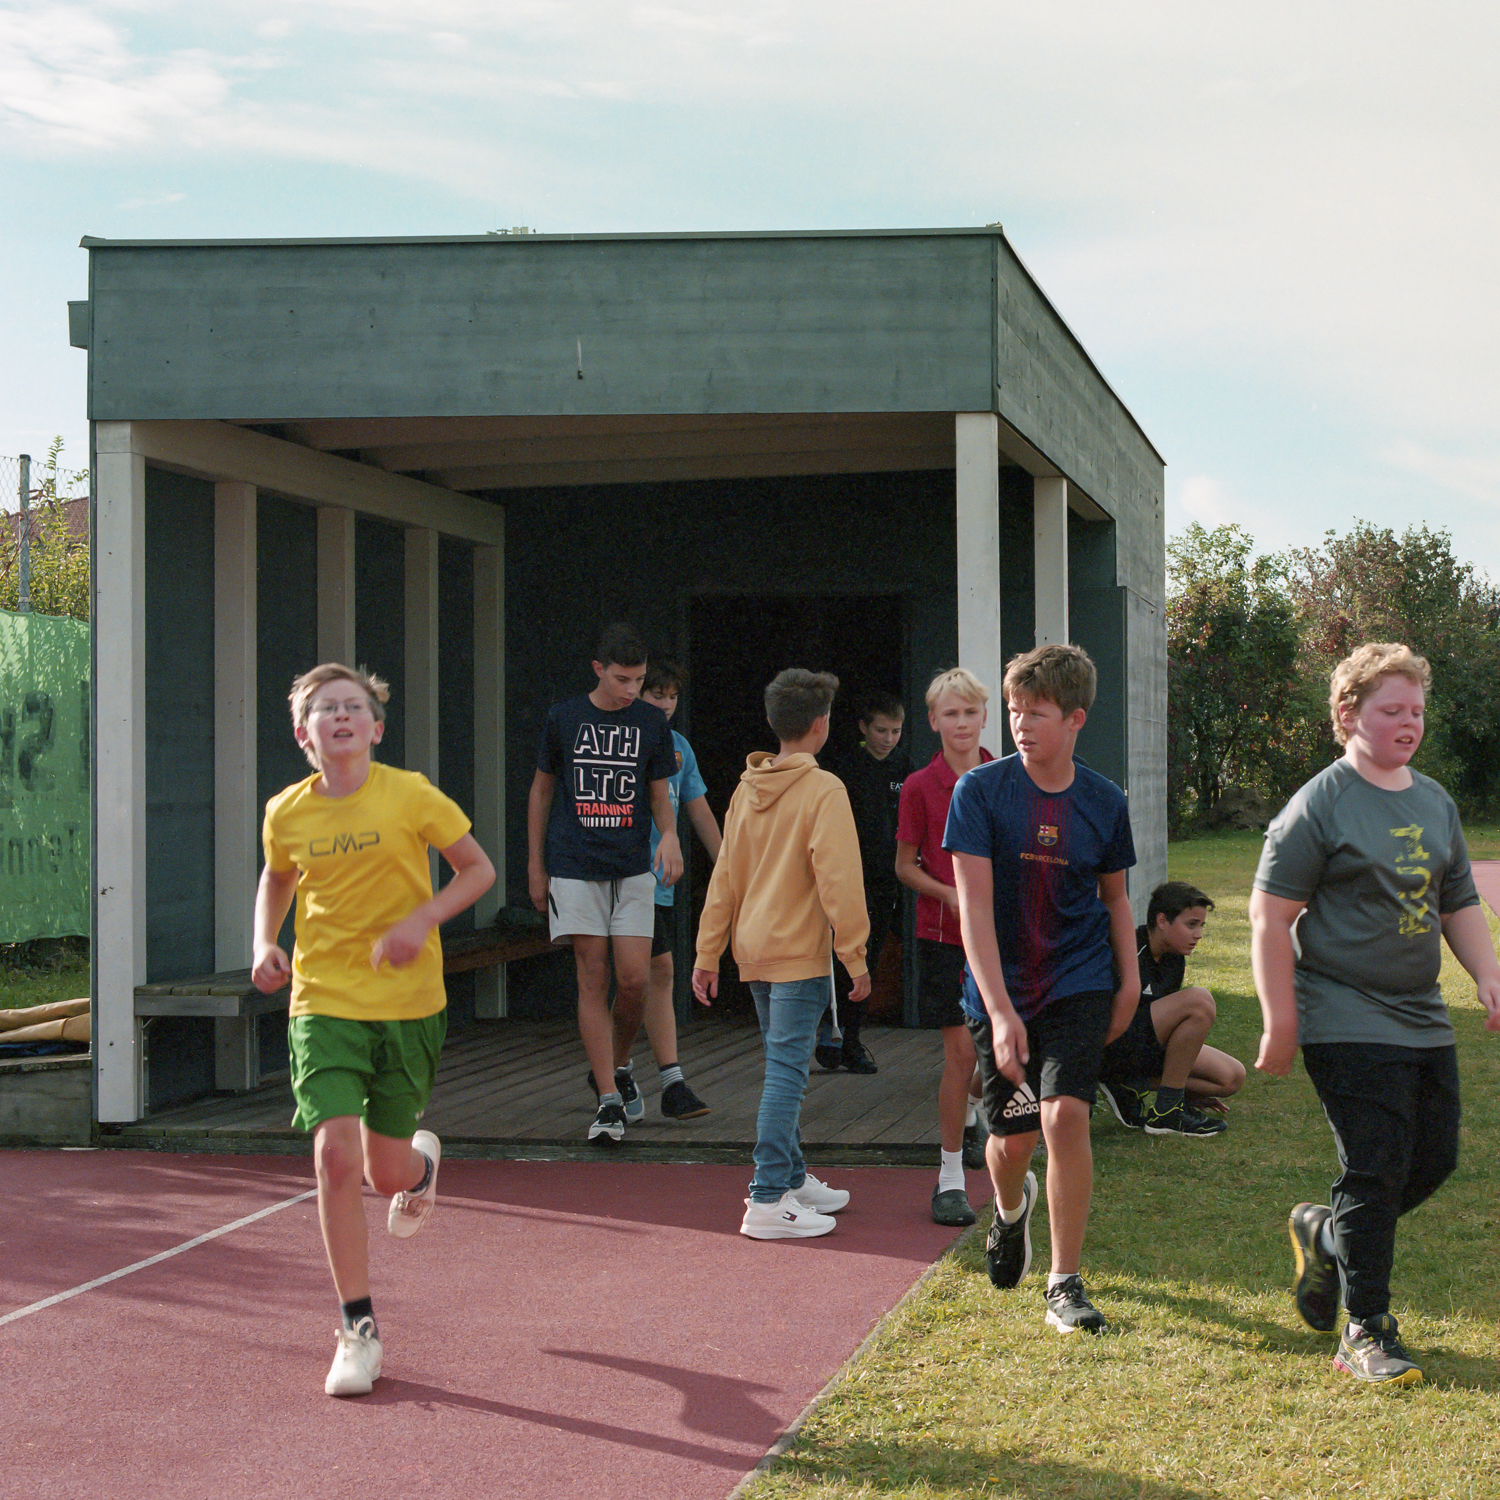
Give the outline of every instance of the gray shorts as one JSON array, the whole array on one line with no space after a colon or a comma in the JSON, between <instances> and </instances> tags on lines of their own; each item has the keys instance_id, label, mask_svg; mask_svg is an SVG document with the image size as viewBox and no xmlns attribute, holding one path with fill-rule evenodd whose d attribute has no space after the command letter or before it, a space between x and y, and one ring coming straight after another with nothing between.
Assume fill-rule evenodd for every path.
<instances>
[{"instance_id":1,"label":"gray shorts","mask_svg":"<svg viewBox=\"0 0 1500 1500\"><path fill-rule=\"evenodd\" d=\"M548 906L551 940L555 942L574 936L633 937L650 939L654 933L656 877L648 871L640 875L609 880L593 881L555 877L549 881Z\"/></svg>"}]
</instances>

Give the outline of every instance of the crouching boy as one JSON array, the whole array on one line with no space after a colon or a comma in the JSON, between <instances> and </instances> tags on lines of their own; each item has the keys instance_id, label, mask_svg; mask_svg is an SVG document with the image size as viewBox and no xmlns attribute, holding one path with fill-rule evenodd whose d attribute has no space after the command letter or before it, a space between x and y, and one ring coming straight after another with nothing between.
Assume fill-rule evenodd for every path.
<instances>
[{"instance_id":1,"label":"crouching boy","mask_svg":"<svg viewBox=\"0 0 1500 1500\"><path fill-rule=\"evenodd\" d=\"M343 1313L336 1352L324 1389L331 1396L367 1395L381 1372L383 1350L371 1301L362 1179L390 1200L387 1232L402 1239L420 1230L433 1212L441 1147L436 1134L416 1128L430 1096L447 1023L439 925L473 904L494 881L494 871L461 809L419 774L372 762L372 751L383 735L387 686L366 672L327 662L295 679L290 697L294 733L315 773L269 800L264 823L265 864L255 905L253 983L266 994L291 979L289 1042L296 1126L313 1132L319 1215L327 1257ZM431 889L428 847L438 848L455 873L436 896ZM295 895L295 961L279 945L279 932Z\"/></svg>"},{"instance_id":2,"label":"crouching boy","mask_svg":"<svg viewBox=\"0 0 1500 1500\"><path fill-rule=\"evenodd\" d=\"M765 690L766 713L781 749L750 754L726 814L723 838L699 926L692 988L705 1005L717 994L720 954L730 944L741 976L751 987L763 1036L766 1072L758 1114L753 1177L740 1232L756 1240L810 1237L829 1233L849 1197L806 1172L798 1127L819 1018L827 1001L831 947L850 975L856 1003L870 992L864 953L869 927L861 875L860 852L847 792L839 778L819 768L815 757L827 741L836 676L794 668L781 672Z\"/></svg>"},{"instance_id":3,"label":"crouching boy","mask_svg":"<svg viewBox=\"0 0 1500 1500\"><path fill-rule=\"evenodd\" d=\"M1226 1130L1222 1100L1238 1092L1246 1076L1240 1061L1205 1043L1216 1016L1216 1002L1208 989L1185 986L1185 964L1206 931L1207 915L1215 904L1204 892L1182 881L1167 881L1151 892L1146 924L1136 930L1142 1000L1126 1032L1106 1047L1099 1091L1122 1125L1151 1134L1206 1138Z\"/></svg>"}]
</instances>

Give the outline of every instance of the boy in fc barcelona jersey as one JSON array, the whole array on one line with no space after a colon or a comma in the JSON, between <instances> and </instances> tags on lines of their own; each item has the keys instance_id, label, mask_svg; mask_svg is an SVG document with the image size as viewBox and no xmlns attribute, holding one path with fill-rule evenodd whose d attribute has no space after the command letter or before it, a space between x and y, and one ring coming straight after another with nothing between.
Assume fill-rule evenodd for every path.
<instances>
[{"instance_id":1,"label":"boy in fc barcelona jersey","mask_svg":"<svg viewBox=\"0 0 1500 1500\"><path fill-rule=\"evenodd\" d=\"M1102 1331L1107 1320L1088 1300L1080 1271L1093 1174L1089 1124L1105 1043L1124 1032L1137 1007L1140 985L1126 872L1136 861L1124 794L1116 785L1074 760L1074 745L1096 694L1096 668L1078 646L1048 645L1015 657L1008 664L1002 687L1017 754L968 770L954 788L943 844L953 858L966 963L964 1005L980 1070L990 1131L985 1155L995 1190L995 1213L986 1248L990 1279L999 1288L1015 1287L1031 1264L1029 1222L1038 1187L1029 1165L1039 1130L1046 1139L1051 1268L1045 1295L1047 1324L1064 1333Z\"/></svg>"}]
</instances>

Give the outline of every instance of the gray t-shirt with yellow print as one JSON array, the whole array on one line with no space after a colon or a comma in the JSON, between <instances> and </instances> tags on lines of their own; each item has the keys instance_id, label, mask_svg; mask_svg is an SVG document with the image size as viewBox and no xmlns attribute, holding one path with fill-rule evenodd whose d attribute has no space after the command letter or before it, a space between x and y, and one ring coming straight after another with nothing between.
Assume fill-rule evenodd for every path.
<instances>
[{"instance_id":1,"label":"gray t-shirt with yellow print","mask_svg":"<svg viewBox=\"0 0 1500 1500\"><path fill-rule=\"evenodd\" d=\"M1307 904L1294 932L1297 946L1296 990L1301 1043L1377 1043L1413 1047L1445 1046L1453 1043L1453 1031L1437 983L1442 957L1440 916L1479 903L1456 806L1440 784L1414 771L1411 787L1394 792L1373 786L1341 758L1304 785L1270 824L1254 883L1257 890Z\"/></svg>"}]
</instances>

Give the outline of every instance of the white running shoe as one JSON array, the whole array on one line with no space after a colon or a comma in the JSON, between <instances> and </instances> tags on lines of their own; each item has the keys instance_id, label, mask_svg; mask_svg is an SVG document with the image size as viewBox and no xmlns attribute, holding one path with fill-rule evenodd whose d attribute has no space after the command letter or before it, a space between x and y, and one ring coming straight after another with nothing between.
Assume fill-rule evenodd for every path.
<instances>
[{"instance_id":1,"label":"white running shoe","mask_svg":"<svg viewBox=\"0 0 1500 1500\"><path fill-rule=\"evenodd\" d=\"M836 1227L836 1221L832 1216L815 1211L799 1201L795 1193L789 1191L776 1203L759 1203L749 1199L740 1232L748 1237L763 1240L814 1237L826 1234Z\"/></svg>"},{"instance_id":2,"label":"white running shoe","mask_svg":"<svg viewBox=\"0 0 1500 1500\"><path fill-rule=\"evenodd\" d=\"M833 1189L808 1172L802 1185L792 1191L795 1197L805 1206L820 1214L831 1215L847 1206L851 1196L848 1191Z\"/></svg>"},{"instance_id":3,"label":"white running shoe","mask_svg":"<svg viewBox=\"0 0 1500 1500\"><path fill-rule=\"evenodd\" d=\"M374 1380L381 1376L383 1350L380 1340L374 1336L374 1319L365 1318L360 1320L353 1332L342 1328L338 1330L338 1347L325 1383L325 1391L329 1396L344 1397L370 1394Z\"/></svg>"},{"instance_id":4,"label":"white running shoe","mask_svg":"<svg viewBox=\"0 0 1500 1500\"><path fill-rule=\"evenodd\" d=\"M416 1234L431 1217L435 1206L438 1169L441 1156L441 1142L431 1130L417 1130L412 1139L412 1148L431 1159L432 1169L426 1189L419 1194L401 1190L392 1197L388 1213L388 1232L394 1237L405 1238Z\"/></svg>"}]
</instances>

